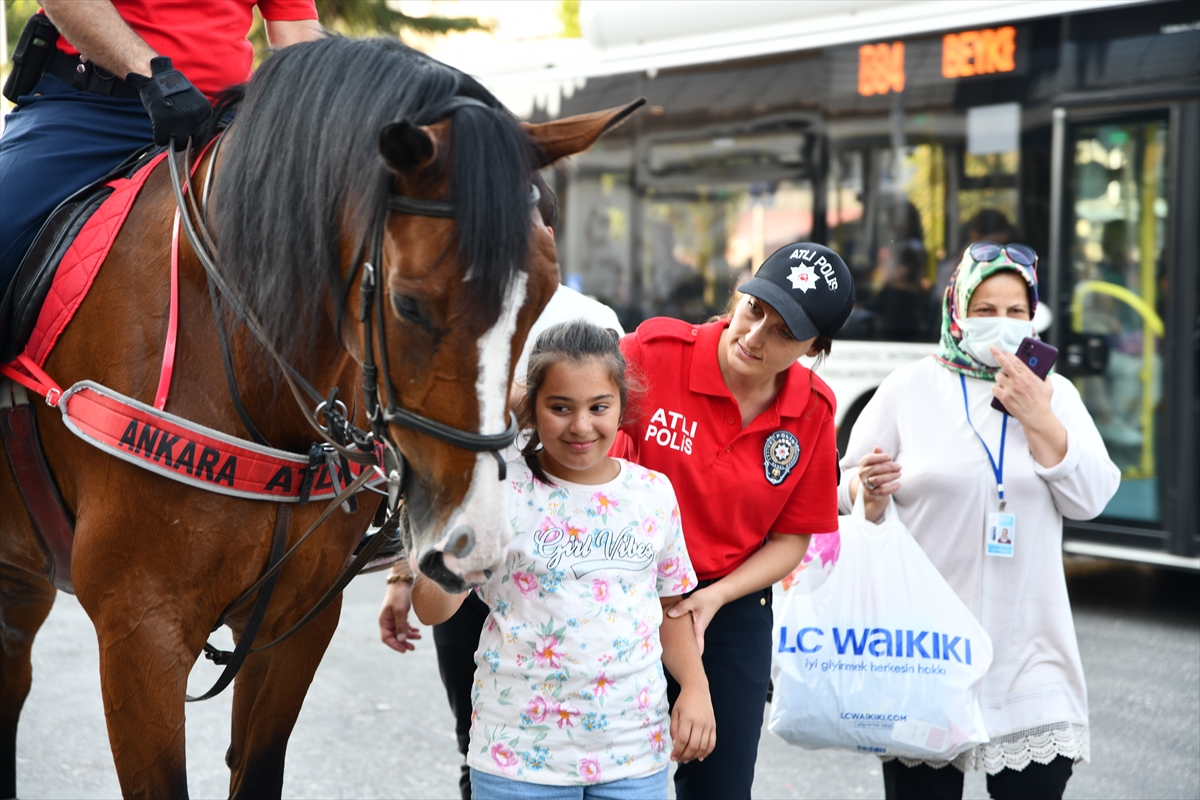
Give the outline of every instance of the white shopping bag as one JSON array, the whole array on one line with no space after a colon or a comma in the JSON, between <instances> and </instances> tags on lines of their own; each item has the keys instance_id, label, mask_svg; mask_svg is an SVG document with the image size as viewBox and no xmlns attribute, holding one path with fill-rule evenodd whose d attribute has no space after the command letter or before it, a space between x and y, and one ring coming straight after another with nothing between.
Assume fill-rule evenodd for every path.
<instances>
[{"instance_id":1,"label":"white shopping bag","mask_svg":"<svg viewBox=\"0 0 1200 800\"><path fill-rule=\"evenodd\" d=\"M851 515L840 517L840 552L829 578L811 592L790 590L774 623L774 691L768 729L790 742L810 749L833 748L888 755L949 759L970 746L989 741L977 697L993 654L991 640L898 519L893 501L878 526L865 520L861 495Z\"/></svg>"}]
</instances>

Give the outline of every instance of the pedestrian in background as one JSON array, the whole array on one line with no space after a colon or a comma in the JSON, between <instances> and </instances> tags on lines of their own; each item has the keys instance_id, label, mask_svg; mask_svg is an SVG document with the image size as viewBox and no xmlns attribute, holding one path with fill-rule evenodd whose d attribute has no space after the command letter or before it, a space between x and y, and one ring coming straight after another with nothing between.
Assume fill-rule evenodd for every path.
<instances>
[{"instance_id":1,"label":"pedestrian in background","mask_svg":"<svg viewBox=\"0 0 1200 800\"><path fill-rule=\"evenodd\" d=\"M971 245L950 281L944 297L941 343L937 354L897 369L885 379L854 425L843 465L839 506L847 514L861 491L868 520L877 521L893 497L900 519L991 637L995 656L981 689L980 702L991 741L962 753L952 761L886 760L883 767L887 798L961 798L965 770L984 768L992 798L1061 797L1076 762L1090 760L1086 689L1068 596L1061 552L1063 518L1082 520L1097 516L1116 492L1120 476L1073 384L1055 373L1042 381L1014 355L1024 338L1035 336L1031 320L1037 304L1036 254L1025 245L983 242ZM992 530L1004 530L1001 541L989 542ZM1009 413L991 407L997 397Z\"/></svg>"},{"instance_id":2,"label":"pedestrian in background","mask_svg":"<svg viewBox=\"0 0 1200 800\"><path fill-rule=\"evenodd\" d=\"M664 318L651 319L621 341L622 352L647 388L635 414L626 422L614 453L668 476L679 498L685 539L700 581L699 588L667 612L671 616L691 614L707 674L720 737L712 756L678 766L675 778L677 798L749 799L770 676L772 615L770 587L800 564L811 535L837 531L837 461L832 390L796 359L826 353L853 308L854 291L849 271L836 252L817 244L796 243L774 252L732 298L728 314L703 326Z\"/></svg>"}]
</instances>

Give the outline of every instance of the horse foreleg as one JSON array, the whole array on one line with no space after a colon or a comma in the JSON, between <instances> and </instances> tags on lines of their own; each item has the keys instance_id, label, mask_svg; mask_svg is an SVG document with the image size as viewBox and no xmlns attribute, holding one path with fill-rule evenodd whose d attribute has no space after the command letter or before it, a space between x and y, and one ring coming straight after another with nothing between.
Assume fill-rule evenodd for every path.
<instances>
[{"instance_id":1,"label":"horse foreleg","mask_svg":"<svg viewBox=\"0 0 1200 800\"><path fill-rule=\"evenodd\" d=\"M16 798L16 757L17 729L21 709L30 689L32 673L30 657L33 641L53 605L56 591L43 577L6 564L0 564L0 798Z\"/></svg>"},{"instance_id":2,"label":"horse foreleg","mask_svg":"<svg viewBox=\"0 0 1200 800\"><path fill-rule=\"evenodd\" d=\"M95 625L99 646L101 685L107 726L119 783L124 797L187 798L184 701L188 674L199 646L192 650L182 641L183 615L163 599L164 594L125 592L89 602L80 596Z\"/></svg>"},{"instance_id":3,"label":"horse foreleg","mask_svg":"<svg viewBox=\"0 0 1200 800\"><path fill-rule=\"evenodd\" d=\"M231 769L230 798L280 797L282 793L286 747L311 681L338 624L341 601L340 596L318 617L281 645L247 660L235 681L232 717L232 741L225 760ZM270 636L264 631L260 641L270 641Z\"/></svg>"}]
</instances>

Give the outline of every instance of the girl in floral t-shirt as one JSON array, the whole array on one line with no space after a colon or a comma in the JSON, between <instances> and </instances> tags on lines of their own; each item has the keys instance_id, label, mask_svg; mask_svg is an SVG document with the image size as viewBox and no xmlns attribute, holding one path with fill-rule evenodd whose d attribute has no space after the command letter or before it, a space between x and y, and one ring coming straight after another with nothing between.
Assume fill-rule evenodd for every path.
<instances>
[{"instance_id":1,"label":"girl in floral t-shirt","mask_svg":"<svg viewBox=\"0 0 1200 800\"><path fill-rule=\"evenodd\" d=\"M608 455L628 399L624 363L615 333L582 321L553 326L540 336L529 360L526 396L520 407L523 424L533 432L520 457L509 463L509 511L515 534L503 566L477 591L491 609L477 652L469 765L475 800L516 796L529 798L593 796L593 787L604 784L604 796L666 798L667 758L684 762L707 756L715 745L715 724L708 688L690 618L663 615L696 581L683 539L675 496L667 477ZM420 576L413 588L412 607L422 622L433 625L453 615L467 594L446 595L432 582ZM663 663L683 688L672 714L668 710Z\"/></svg>"}]
</instances>

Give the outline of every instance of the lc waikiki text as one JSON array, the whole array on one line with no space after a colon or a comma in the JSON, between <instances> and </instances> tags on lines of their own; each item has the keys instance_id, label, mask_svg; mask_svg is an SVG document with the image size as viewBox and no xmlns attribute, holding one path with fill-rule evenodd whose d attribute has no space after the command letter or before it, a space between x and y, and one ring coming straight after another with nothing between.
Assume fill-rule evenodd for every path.
<instances>
[{"instance_id":1,"label":"lc waikiki text","mask_svg":"<svg viewBox=\"0 0 1200 800\"><path fill-rule=\"evenodd\" d=\"M660 446L676 450L688 455L692 454L692 445L697 431L697 421L692 421L689 426L685 416L673 411L669 411L659 408L652 416L647 426L644 441L654 441Z\"/></svg>"},{"instance_id":2,"label":"lc waikiki text","mask_svg":"<svg viewBox=\"0 0 1200 800\"><path fill-rule=\"evenodd\" d=\"M969 638L934 632L897 629L893 630L879 628L847 629L843 631L837 627L832 627L832 644L839 655L909 658L916 658L949 661L953 659L959 663L971 664L971 642ZM781 626L778 647L779 653L817 653L827 644L825 631L821 628L809 627L801 628L792 638L786 626Z\"/></svg>"}]
</instances>

